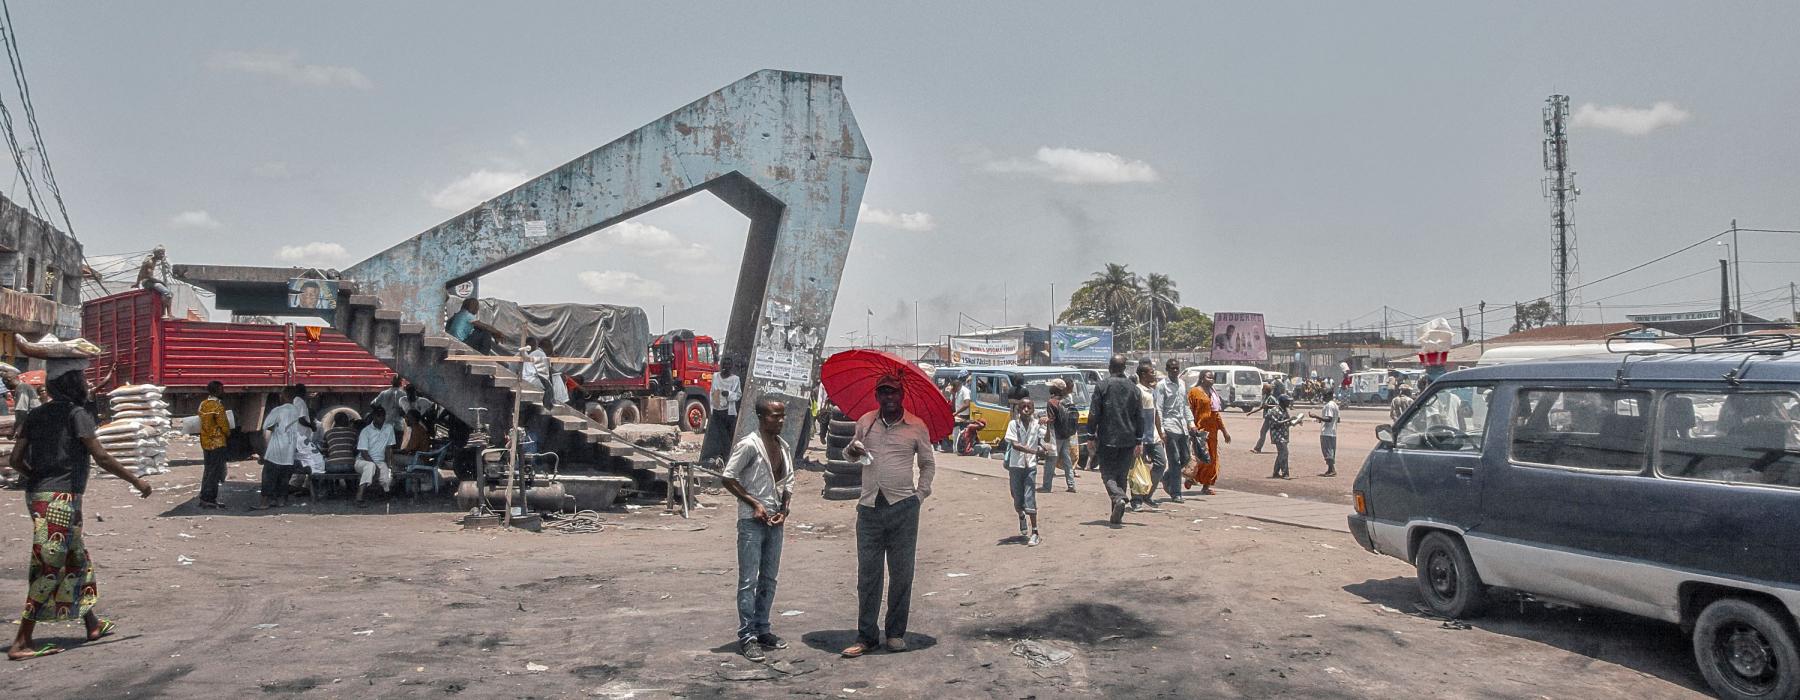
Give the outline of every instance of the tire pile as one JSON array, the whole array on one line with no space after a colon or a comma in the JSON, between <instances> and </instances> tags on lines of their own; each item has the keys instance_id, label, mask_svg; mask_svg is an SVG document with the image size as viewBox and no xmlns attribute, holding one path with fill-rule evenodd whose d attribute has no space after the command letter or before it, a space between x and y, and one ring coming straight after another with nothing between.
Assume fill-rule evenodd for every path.
<instances>
[{"instance_id":1,"label":"tire pile","mask_svg":"<svg viewBox=\"0 0 1800 700\"><path fill-rule=\"evenodd\" d=\"M861 497L863 468L860 463L848 460L845 454L845 447L854 439L856 423L834 408L830 413L827 421L826 438L825 487L821 496L828 500L855 500Z\"/></svg>"}]
</instances>

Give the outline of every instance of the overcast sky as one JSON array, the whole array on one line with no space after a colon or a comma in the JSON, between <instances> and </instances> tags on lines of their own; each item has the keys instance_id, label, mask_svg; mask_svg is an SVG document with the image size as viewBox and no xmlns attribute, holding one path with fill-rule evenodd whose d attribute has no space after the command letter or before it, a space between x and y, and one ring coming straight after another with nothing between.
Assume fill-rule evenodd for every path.
<instances>
[{"instance_id":1,"label":"overcast sky","mask_svg":"<svg viewBox=\"0 0 1800 700\"><path fill-rule=\"evenodd\" d=\"M707 3L231 2L75 3L15 1L12 10L41 126L76 229L91 256L168 245L175 262L346 266L763 67L839 74L875 160L834 318L833 344L871 320L876 335L911 341L916 301L924 337L956 331L959 314L990 324L1048 321L1053 283L1061 298L1106 261L1173 276L1186 303L1206 311L1263 311L1276 326L1380 324L1384 304L1393 320L1539 296L1550 292L1549 207L1541 195L1541 107L1550 93L1570 94L1576 114L1569 147L1583 195L1575 207L1582 277L1595 280L1728 227L1800 228L1800 42L1800 5L1685 3L1179 3L1130 7L1109 3ZM705 194L484 280L484 293L529 302L570 301L644 305L652 324L723 332L747 222ZM1584 320L1621 320L1625 302L1716 308L1712 244L1582 292ZM1786 316L1787 286L1800 272L1800 236L1745 233L1743 279L1752 314ZM1489 314L1490 334L1505 332L1503 314ZM1621 297L1607 297L1685 275L1692 276Z\"/></svg>"}]
</instances>

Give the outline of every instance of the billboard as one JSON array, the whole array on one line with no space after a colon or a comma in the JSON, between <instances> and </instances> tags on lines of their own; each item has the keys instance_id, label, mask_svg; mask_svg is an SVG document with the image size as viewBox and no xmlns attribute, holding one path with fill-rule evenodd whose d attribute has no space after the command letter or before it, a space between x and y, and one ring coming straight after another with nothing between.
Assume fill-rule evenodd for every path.
<instances>
[{"instance_id":1,"label":"billboard","mask_svg":"<svg viewBox=\"0 0 1800 700\"><path fill-rule=\"evenodd\" d=\"M1113 354L1114 336L1112 328L1094 326L1056 326L1051 329L1050 352L1052 364L1086 364L1105 365Z\"/></svg>"},{"instance_id":2,"label":"billboard","mask_svg":"<svg viewBox=\"0 0 1800 700\"><path fill-rule=\"evenodd\" d=\"M336 309L340 291L338 281L306 278L290 278L287 287L288 307L292 309L319 311Z\"/></svg>"},{"instance_id":3,"label":"billboard","mask_svg":"<svg viewBox=\"0 0 1800 700\"><path fill-rule=\"evenodd\" d=\"M987 366L1018 364L1019 346L1019 338L972 338L954 337L950 339L951 364Z\"/></svg>"},{"instance_id":4,"label":"billboard","mask_svg":"<svg viewBox=\"0 0 1800 700\"><path fill-rule=\"evenodd\" d=\"M1210 358L1212 362L1231 361L1254 363L1264 363L1268 360L1264 318L1261 313L1219 312L1213 315L1213 335Z\"/></svg>"}]
</instances>

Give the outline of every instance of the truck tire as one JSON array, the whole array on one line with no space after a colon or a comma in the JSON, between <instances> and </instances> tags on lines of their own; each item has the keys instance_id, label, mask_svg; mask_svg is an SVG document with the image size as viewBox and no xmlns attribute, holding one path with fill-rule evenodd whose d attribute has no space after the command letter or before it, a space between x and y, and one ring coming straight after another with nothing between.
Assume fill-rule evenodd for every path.
<instances>
[{"instance_id":1,"label":"truck tire","mask_svg":"<svg viewBox=\"0 0 1800 700\"><path fill-rule=\"evenodd\" d=\"M855 488L860 489L861 485L861 478L860 474L853 475L849 474L840 474L828 472L824 476L824 481L826 488Z\"/></svg>"},{"instance_id":2,"label":"truck tire","mask_svg":"<svg viewBox=\"0 0 1800 700\"><path fill-rule=\"evenodd\" d=\"M843 435L827 435L827 448L846 448L853 439L853 436Z\"/></svg>"},{"instance_id":3,"label":"truck tire","mask_svg":"<svg viewBox=\"0 0 1800 700\"><path fill-rule=\"evenodd\" d=\"M838 436L854 437L856 428L856 424L854 421L834 420L829 421L829 435Z\"/></svg>"},{"instance_id":4,"label":"truck tire","mask_svg":"<svg viewBox=\"0 0 1800 700\"><path fill-rule=\"evenodd\" d=\"M1419 590L1426 604L1434 613L1452 619L1472 618L1480 615L1486 599L1486 587L1481 581L1471 557L1462 541L1444 532L1431 532L1421 542L1415 558Z\"/></svg>"},{"instance_id":5,"label":"truck tire","mask_svg":"<svg viewBox=\"0 0 1800 700\"><path fill-rule=\"evenodd\" d=\"M1729 700L1749 700L1755 698L1791 698L1800 696L1800 657L1791 627L1793 619L1784 612L1779 613L1762 604L1743 598L1727 597L1712 602L1698 615L1693 632L1693 648L1697 664L1709 686L1721 698Z\"/></svg>"},{"instance_id":6,"label":"truck tire","mask_svg":"<svg viewBox=\"0 0 1800 700\"><path fill-rule=\"evenodd\" d=\"M822 490L822 497L826 500L855 500L860 499L862 492L861 487L828 487Z\"/></svg>"},{"instance_id":7,"label":"truck tire","mask_svg":"<svg viewBox=\"0 0 1800 700\"><path fill-rule=\"evenodd\" d=\"M835 461L846 461L843 448L828 448L826 450L826 456L828 460Z\"/></svg>"},{"instance_id":8,"label":"truck tire","mask_svg":"<svg viewBox=\"0 0 1800 700\"><path fill-rule=\"evenodd\" d=\"M825 470L828 474L855 474L860 477L863 468L861 464L857 462L834 460L826 461Z\"/></svg>"},{"instance_id":9,"label":"truck tire","mask_svg":"<svg viewBox=\"0 0 1800 700\"><path fill-rule=\"evenodd\" d=\"M609 412L611 427L640 422L642 417L640 410L635 401L628 399L624 399L614 403Z\"/></svg>"},{"instance_id":10,"label":"truck tire","mask_svg":"<svg viewBox=\"0 0 1800 700\"><path fill-rule=\"evenodd\" d=\"M682 427L692 433L705 433L710 416L710 409L707 402L699 398L690 398L684 403L682 417Z\"/></svg>"},{"instance_id":11,"label":"truck tire","mask_svg":"<svg viewBox=\"0 0 1800 700\"><path fill-rule=\"evenodd\" d=\"M362 420L362 413L355 408L345 405L335 405L320 412L316 423L323 429L328 426L347 425ZM388 420L392 421L395 417L389 415Z\"/></svg>"}]
</instances>

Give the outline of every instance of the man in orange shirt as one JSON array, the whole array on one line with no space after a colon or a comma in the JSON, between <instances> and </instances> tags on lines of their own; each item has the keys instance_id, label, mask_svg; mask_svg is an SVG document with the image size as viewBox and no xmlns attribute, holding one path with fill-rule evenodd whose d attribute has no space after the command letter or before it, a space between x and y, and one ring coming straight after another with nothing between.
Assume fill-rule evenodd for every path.
<instances>
[{"instance_id":1,"label":"man in orange shirt","mask_svg":"<svg viewBox=\"0 0 1800 700\"><path fill-rule=\"evenodd\" d=\"M1197 385L1188 391L1188 400L1194 423L1194 430L1205 432L1207 449L1205 459L1200 459L1200 455L1196 455L1196 469L1195 478L1186 481L1186 486L1190 488L1197 483L1202 486L1201 495L1213 495L1212 485L1217 481L1220 461L1219 440L1222 435L1227 444L1232 441L1221 417L1222 408L1216 395L1213 391L1214 377L1211 371L1203 371Z\"/></svg>"},{"instance_id":2,"label":"man in orange shirt","mask_svg":"<svg viewBox=\"0 0 1800 700\"><path fill-rule=\"evenodd\" d=\"M215 379L207 384L208 397L201 403L198 411L200 440L204 465L198 505L203 508L219 509L223 507L218 501L219 488L226 476L227 466L227 445L230 427L223 400L223 383Z\"/></svg>"}]
</instances>

